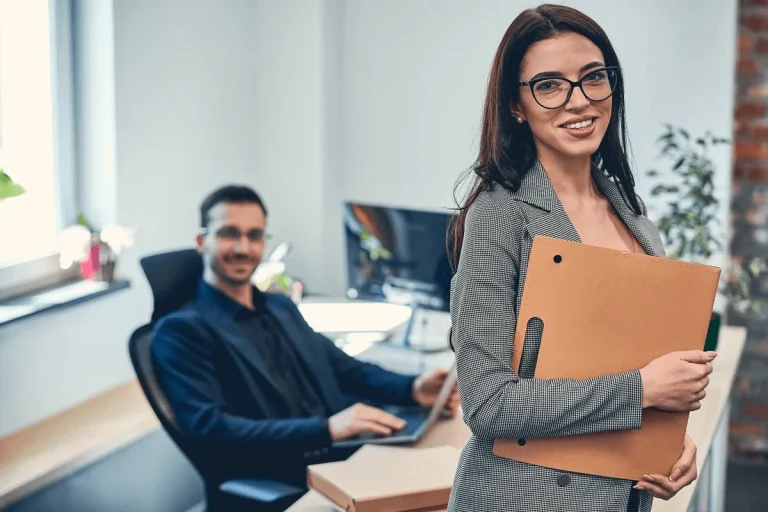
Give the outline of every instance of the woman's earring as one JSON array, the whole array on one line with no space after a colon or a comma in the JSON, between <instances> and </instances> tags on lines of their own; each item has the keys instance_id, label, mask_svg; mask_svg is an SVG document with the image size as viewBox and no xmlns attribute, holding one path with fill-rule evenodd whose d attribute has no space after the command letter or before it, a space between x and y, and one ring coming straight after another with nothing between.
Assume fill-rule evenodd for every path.
<instances>
[{"instance_id":1,"label":"woman's earring","mask_svg":"<svg viewBox=\"0 0 768 512\"><path fill-rule=\"evenodd\" d=\"M522 117L518 116L517 117L516 119L519 124L522 124L523 121Z\"/></svg>"}]
</instances>

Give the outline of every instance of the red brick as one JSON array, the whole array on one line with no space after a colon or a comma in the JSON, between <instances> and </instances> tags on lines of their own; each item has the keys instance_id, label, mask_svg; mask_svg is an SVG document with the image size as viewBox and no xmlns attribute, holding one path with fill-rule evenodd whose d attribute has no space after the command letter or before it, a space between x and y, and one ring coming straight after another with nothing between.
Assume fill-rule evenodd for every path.
<instances>
[{"instance_id":1,"label":"red brick","mask_svg":"<svg viewBox=\"0 0 768 512\"><path fill-rule=\"evenodd\" d=\"M746 436L761 436L765 434L764 428L760 425L738 422L731 422L729 426L729 433L733 435Z\"/></svg>"},{"instance_id":2,"label":"red brick","mask_svg":"<svg viewBox=\"0 0 768 512\"><path fill-rule=\"evenodd\" d=\"M750 102L738 104L735 110L735 117L737 120L750 119L757 119L761 118L765 115L766 107L764 103Z\"/></svg>"},{"instance_id":3,"label":"red brick","mask_svg":"<svg viewBox=\"0 0 768 512\"><path fill-rule=\"evenodd\" d=\"M768 419L768 404L759 402L752 402L745 405L743 411L747 415L755 418L762 419Z\"/></svg>"},{"instance_id":4,"label":"red brick","mask_svg":"<svg viewBox=\"0 0 768 512\"><path fill-rule=\"evenodd\" d=\"M754 38L745 34L740 34L738 38L738 45L740 54L745 54L751 52L755 46L754 42Z\"/></svg>"},{"instance_id":5,"label":"red brick","mask_svg":"<svg viewBox=\"0 0 768 512\"><path fill-rule=\"evenodd\" d=\"M752 126L752 133L754 138L758 141L768 141L768 125L764 124L759 125Z\"/></svg>"},{"instance_id":6,"label":"red brick","mask_svg":"<svg viewBox=\"0 0 768 512\"><path fill-rule=\"evenodd\" d=\"M748 180L749 173L749 169L743 166L737 165L733 167L733 181L744 181Z\"/></svg>"},{"instance_id":7,"label":"red brick","mask_svg":"<svg viewBox=\"0 0 768 512\"><path fill-rule=\"evenodd\" d=\"M768 167L757 167L750 169L748 177L749 181L757 183L764 183L768 182Z\"/></svg>"},{"instance_id":8,"label":"red brick","mask_svg":"<svg viewBox=\"0 0 768 512\"><path fill-rule=\"evenodd\" d=\"M768 38L760 38L754 46L757 52L762 54L763 53L768 53Z\"/></svg>"},{"instance_id":9,"label":"red brick","mask_svg":"<svg viewBox=\"0 0 768 512\"><path fill-rule=\"evenodd\" d=\"M753 6L768 6L768 0L749 0L749 4Z\"/></svg>"},{"instance_id":10,"label":"red brick","mask_svg":"<svg viewBox=\"0 0 768 512\"><path fill-rule=\"evenodd\" d=\"M765 145L758 142L744 141L736 141L734 144L734 155L737 160L741 161L748 160L746 161L768 160L768 145Z\"/></svg>"},{"instance_id":11,"label":"red brick","mask_svg":"<svg viewBox=\"0 0 768 512\"><path fill-rule=\"evenodd\" d=\"M736 137L742 137L747 138L752 135L752 127L749 122L739 121L734 122L733 132Z\"/></svg>"},{"instance_id":12,"label":"red brick","mask_svg":"<svg viewBox=\"0 0 768 512\"><path fill-rule=\"evenodd\" d=\"M746 27L755 32L768 32L768 15L757 14L753 15L744 16L741 20L742 26Z\"/></svg>"},{"instance_id":13,"label":"red brick","mask_svg":"<svg viewBox=\"0 0 768 512\"><path fill-rule=\"evenodd\" d=\"M756 75L760 74L760 69L758 65L754 59L748 58L743 58L738 61L738 67L739 73L747 75Z\"/></svg>"},{"instance_id":14,"label":"red brick","mask_svg":"<svg viewBox=\"0 0 768 512\"><path fill-rule=\"evenodd\" d=\"M747 94L750 98L757 99L762 99L768 97L768 83L760 83L762 84L753 85L747 89Z\"/></svg>"}]
</instances>

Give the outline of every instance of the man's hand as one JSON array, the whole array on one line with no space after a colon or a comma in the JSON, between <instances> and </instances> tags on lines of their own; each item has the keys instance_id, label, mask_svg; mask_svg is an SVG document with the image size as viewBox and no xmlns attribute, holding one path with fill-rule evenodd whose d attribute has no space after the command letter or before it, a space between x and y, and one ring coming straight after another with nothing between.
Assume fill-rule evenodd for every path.
<instances>
[{"instance_id":1,"label":"man's hand","mask_svg":"<svg viewBox=\"0 0 768 512\"><path fill-rule=\"evenodd\" d=\"M656 474L650 475L644 475L643 479L634 487L639 490L648 490L653 496L664 500L668 500L675 496L680 489L690 484L697 478L696 455L697 448L691 439L686 433L683 451L681 456L675 464L669 477Z\"/></svg>"},{"instance_id":2,"label":"man's hand","mask_svg":"<svg viewBox=\"0 0 768 512\"><path fill-rule=\"evenodd\" d=\"M427 407L434 404L445 381L448 376L448 370L444 369L438 369L430 373L421 375L414 381L413 390L413 397L416 402L423 407ZM458 387L455 383L451 395L446 405L446 410L453 415L458 411L459 401Z\"/></svg>"},{"instance_id":3,"label":"man's hand","mask_svg":"<svg viewBox=\"0 0 768 512\"><path fill-rule=\"evenodd\" d=\"M336 414L329 419L329 428L331 437L333 441L348 439L363 433L371 432L385 436L391 435L393 431L400 430L405 427L405 421L377 408L358 403Z\"/></svg>"}]
</instances>

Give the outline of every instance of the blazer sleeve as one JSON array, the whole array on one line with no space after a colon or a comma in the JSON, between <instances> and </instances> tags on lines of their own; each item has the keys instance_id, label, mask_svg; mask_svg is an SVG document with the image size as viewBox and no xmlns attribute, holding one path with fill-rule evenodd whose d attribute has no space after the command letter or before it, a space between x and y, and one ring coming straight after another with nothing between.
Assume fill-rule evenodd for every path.
<instances>
[{"instance_id":1,"label":"blazer sleeve","mask_svg":"<svg viewBox=\"0 0 768 512\"><path fill-rule=\"evenodd\" d=\"M513 205L500 206L482 193L469 208L465 221L463 244L457 269L452 282L451 307L453 340L456 353L458 385L465 421L475 436L488 439L559 437L579 434L640 428L642 408L642 387L640 374L638 370L586 380L560 379L549 380L520 378L511 366L513 341L516 324L517 285L520 268L514 245L520 240L523 227L522 212L509 210Z\"/></svg>"},{"instance_id":2,"label":"blazer sleeve","mask_svg":"<svg viewBox=\"0 0 768 512\"><path fill-rule=\"evenodd\" d=\"M191 439L225 447L238 447L250 449L283 449L304 451L321 449L330 446L331 441L327 418L318 417L279 419L255 419L239 416L228 410L214 364L215 353L210 338L193 319L176 316L171 316L160 322L153 335L152 353L157 379L167 398L174 413L176 422L184 434Z\"/></svg>"},{"instance_id":3,"label":"blazer sleeve","mask_svg":"<svg viewBox=\"0 0 768 512\"><path fill-rule=\"evenodd\" d=\"M387 370L377 365L361 361L347 354L326 337L320 334L316 333L320 343L324 345L325 350L330 360L342 391L348 394L354 394L383 404L402 405L416 405L413 395L413 386L416 376L403 375Z\"/></svg>"}]
</instances>

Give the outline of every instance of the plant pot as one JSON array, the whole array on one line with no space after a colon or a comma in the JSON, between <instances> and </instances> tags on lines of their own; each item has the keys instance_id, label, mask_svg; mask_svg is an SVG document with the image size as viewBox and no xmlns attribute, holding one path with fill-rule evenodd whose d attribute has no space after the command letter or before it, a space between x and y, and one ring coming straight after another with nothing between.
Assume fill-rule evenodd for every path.
<instances>
[{"instance_id":1,"label":"plant pot","mask_svg":"<svg viewBox=\"0 0 768 512\"><path fill-rule=\"evenodd\" d=\"M722 317L719 313L713 312L710 321L705 343L704 350L707 351L712 351L716 350L718 345L719 335L721 327L721 321Z\"/></svg>"},{"instance_id":2,"label":"plant pot","mask_svg":"<svg viewBox=\"0 0 768 512\"><path fill-rule=\"evenodd\" d=\"M115 279L115 272L116 260L111 260L104 263L101 267L101 271L100 280L106 282L110 284L114 283Z\"/></svg>"}]
</instances>

